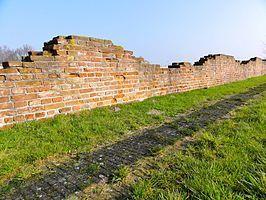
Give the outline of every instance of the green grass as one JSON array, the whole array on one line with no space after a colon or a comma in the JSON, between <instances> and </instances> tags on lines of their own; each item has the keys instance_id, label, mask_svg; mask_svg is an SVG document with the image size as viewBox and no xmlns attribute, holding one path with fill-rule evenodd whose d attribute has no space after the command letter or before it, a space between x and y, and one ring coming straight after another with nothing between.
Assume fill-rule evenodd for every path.
<instances>
[{"instance_id":1,"label":"green grass","mask_svg":"<svg viewBox=\"0 0 266 200\"><path fill-rule=\"evenodd\" d=\"M148 176L133 185L133 189L134 199L160 199L164 200L185 199L213 199L217 200L230 199L266 199L266 153L265 149L266 141L266 92L263 96L246 106L235 112L233 118L213 124L199 134L194 135L195 141L189 143L187 147L184 151L178 150L176 148L163 152L159 159L153 161L154 169L148 170Z\"/></svg>"},{"instance_id":2,"label":"green grass","mask_svg":"<svg viewBox=\"0 0 266 200\"><path fill-rule=\"evenodd\" d=\"M220 99L227 95L243 92L250 88L266 82L266 76L264 76L208 89L197 90L184 93L151 98L141 102L137 102L125 105L117 105L122 109L115 113L111 107L98 108L93 110L81 112L77 114L65 115L61 115L54 118L43 121L36 121L15 125L12 129L0 130L0 188L6 184L6 181L11 180L15 183L30 177L35 174L41 171L38 166L45 164L46 161L55 158L63 158L70 153L91 151L98 146L117 140L130 131L157 124L163 123L167 118L192 108L202 106L203 102ZM156 115L149 114L149 110L160 110L160 114Z\"/></svg>"},{"instance_id":3,"label":"green grass","mask_svg":"<svg viewBox=\"0 0 266 200\"><path fill-rule=\"evenodd\" d=\"M127 166L122 166L118 168L114 173L112 177L112 182L114 183L120 181L121 181L126 177L128 176L130 172L130 168Z\"/></svg>"}]
</instances>

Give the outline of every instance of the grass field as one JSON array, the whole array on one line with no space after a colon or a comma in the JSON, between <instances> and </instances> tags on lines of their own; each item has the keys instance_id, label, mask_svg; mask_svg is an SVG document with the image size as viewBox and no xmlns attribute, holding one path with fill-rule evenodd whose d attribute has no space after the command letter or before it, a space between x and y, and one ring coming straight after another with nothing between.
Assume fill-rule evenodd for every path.
<instances>
[{"instance_id":1,"label":"grass field","mask_svg":"<svg viewBox=\"0 0 266 200\"><path fill-rule=\"evenodd\" d=\"M179 94L175 94L151 98L141 102L137 102L125 105L117 105L121 109L115 112L112 107L108 107L100 108L89 111L84 111L77 114L65 115L61 115L54 118L43 121L37 121L19 124L10 129L2 130L0 132L0 188L5 186L9 180L15 183L26 179L42 171L42 166L46 164L49 160L63 160L68 158L72 153L81 152L88 152L93 150L99 146L119 140L123 135L127 135L130 131L137 130L149 126L154 126L162 123L172 117L189 109L200 107L204 104L214 100L218 100L230 95L246 91L250 88L266 82L266 76L254 78L243 81L207 89L197 90ZM156 115L149 113L154 110L158 111ZM212 139L210 134L205 133L206 137ZM202 142L201 146L203 147L206 143Z\"/></svg>"},{"instance_id":2,"label":"grass field","mask_svg":"<svg viewBox=\"0 0 266 200\"><path fill-rule=\"evenodd\" d=\"M193 141L188 144L185 150L179 150L175 148L161 152L160 157L149 164L155 166L147 172L147 177L132 185L133 191L134 199L160 199L164 200L197 199L266 199L266 153L265 149L266 135L266 92L260 98L251 102L249 106L244 107L234 113L232 118L227 120L212 124L211 126L195 135Z\"/></svg>"}]
</instances>

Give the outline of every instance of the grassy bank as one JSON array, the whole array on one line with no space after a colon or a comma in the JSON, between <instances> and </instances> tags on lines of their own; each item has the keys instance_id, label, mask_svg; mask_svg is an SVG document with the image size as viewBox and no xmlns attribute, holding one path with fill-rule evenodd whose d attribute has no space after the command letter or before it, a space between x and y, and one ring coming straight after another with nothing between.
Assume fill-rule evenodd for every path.
<instances>
[{"instance_id":1,"label":"grassy bank","mask_svg":"<svg viewBox=\"0 0 266 200\"><path fill-rule=\"evenodd\" d=\"M38 173L41 169L37 166L44 165L49 159L59 159L67 157L68 153L90 151L101 145L117 140L130 131L139 129L143 127L159 124L164 122L167 118L195 107L200 107L205 102L221 99L227 95L243 92L250 88L266 82L266 76L265 76L207 89L198 90L184 93L151 98L141 102L137 102L125 105L117 105L121 109L115 112L112 107L99 108L94 110L81 112L77 114L56 116L57 117L43 121L37 121L19 124L10 129L0 131L0 188L6 181L11 180L14 182L18 182L29 177L33 174ZM157 114L153 114L155 110Z\"/></svg>"},{"instance_id":2,"label":"grassy bank","mask_svg":"<svg viewBox=\"0 0 266 200\"><path fill-rule=\"evenodd\" d=\"M185 150L181 151L174 148L171 151L163 152L159 159L153 161L154 168L148 171L148 176L137 183L133 185L133 189L134 199L163 199L167 200L182 199L266 199L266 153L265 149L266 133L266 94L264 91L264 95L258 99L253 101L249 106L244 107L237 111L231 119L224 121L215 123L199 134L194 136L194 141L189 143Z\"/></svg>"}]
</instances>

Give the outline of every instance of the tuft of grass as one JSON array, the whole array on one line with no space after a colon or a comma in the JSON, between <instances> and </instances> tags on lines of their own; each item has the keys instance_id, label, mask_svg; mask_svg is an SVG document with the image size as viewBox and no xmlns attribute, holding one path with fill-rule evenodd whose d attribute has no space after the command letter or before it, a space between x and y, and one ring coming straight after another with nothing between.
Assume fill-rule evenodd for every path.
<instances>
[{"instance_id":1,"label":"tuft of grass","mask_svg":"<svg viewBox=\"0 0 266 200\"><path fill-rule=\"evenodd\" d=\"M202 89L178 94L174 94L151 98L141 102L136 102L129 104L115 105L121 109L115 113L111 107L98 108L93 110L80 112L76 114L60 115L53 118L42 121L35 121L18 124L10 129L0 130L0 188L13 179L25 180L42 171L39 163L45 165L45 161L51 157L56 158L64 157L69 154L83 152L90 152L99 146L119 140L122 136L131 131L140 129L152 125L154 126L164 122L169 118L194 107L198 107L207 102L223 98L227 95L243 92L266 81L266 76L253 78L243 81L207 89ZM148 114L152 110L158 111L156 115Z\"/></svg>"},{"instance_id":2,"label":"tuft of grass","mask_svg":"<svg viewBox=\"0 0 266 200\"><path fill-rule=\"evenodd\" d=\"M128 176L130 172L130 168L127 166L123 166L119 167L113 174L112 181L114 183L120 181L121 181L126 177Z\"/></svg>"},{"instance_id":3,"label":"tuft of grass","mask_svg":"<svg viewBox=\"0 0 266 200\"><path fill-rule=\"evenodd\" d=\"M264 93L260 98L251 102L250 105L242 108L236 112L233 118L220 122L215 123L210 126L199 135L196 135L194 141L190 143L184 151L173 149L169 152L164 152L164 156L160 159L153 163L156 167L148 171L149 176L132 185L134 199L266 199L266 153L265 148L266 134L266 94Z\"/></svg>"},{"instance_id":4,"label":"tuft of grass","mask_svg":"<svg viewBox=\"0 0 266 200\"><path fill-rule=\"evenodd\" d=\"M100 168L100 165L95 163L91 164L86 168L88 169L86 169L89 174L92 175L93 175L99 172Z\"/></svg>"}]
</instances>

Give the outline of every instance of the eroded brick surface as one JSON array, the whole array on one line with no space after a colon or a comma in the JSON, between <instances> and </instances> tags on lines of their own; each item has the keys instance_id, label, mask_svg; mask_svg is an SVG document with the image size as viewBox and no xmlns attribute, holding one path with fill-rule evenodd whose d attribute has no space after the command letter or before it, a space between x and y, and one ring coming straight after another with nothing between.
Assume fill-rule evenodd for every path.
<instances>
[{"instance_id":1,"label":"eroded brick surface","mask_svg":"<svg viewBox=\"0 0 266 200\"><path fill-rule=\"evenodd\" d=\"M163 68L158 65L150 64L142 58L135 57L131 51L125 50L120 46L115 45L109 40L104 40L86 37L74 36L59 36L45 43L42 52L29 52L28 56L24 58L22 62L5 62L0 70L0 127L18 122L51 117L61 113L67 113L76 111L138 100L142 100L149 97L209 87L265 74L266 68L266 62L258 58L254 58L247 61L238 62L232 56L220 55L211 55L203 57L193 65L189 63L174 63L168 68Z\"/></svg>"}]
</instances>

